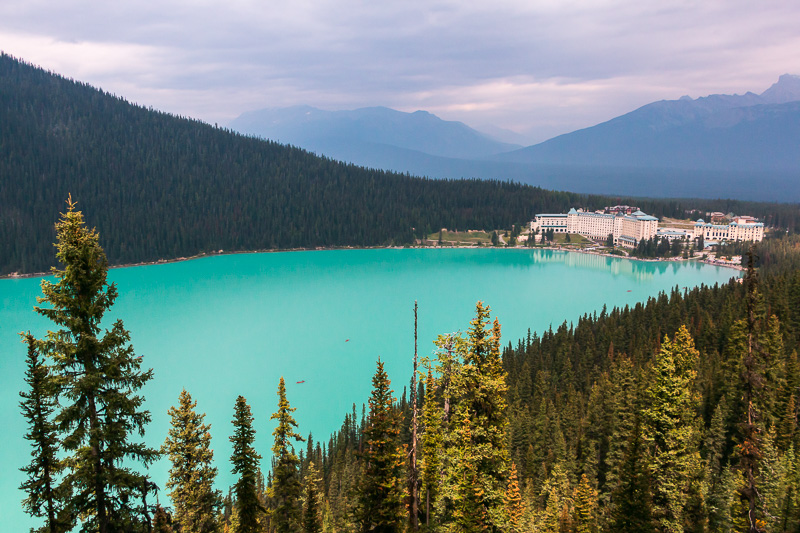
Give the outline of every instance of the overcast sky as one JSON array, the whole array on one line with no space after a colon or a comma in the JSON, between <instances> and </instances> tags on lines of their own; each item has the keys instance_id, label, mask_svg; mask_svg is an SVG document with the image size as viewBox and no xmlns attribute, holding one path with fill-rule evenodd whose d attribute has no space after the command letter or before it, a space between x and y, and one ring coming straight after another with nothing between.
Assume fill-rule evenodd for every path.
<instances>
[{"instance_id":1,"label":"overcast sky","mask_svg":"<svg viewBox=\"0 0 800 533\"><path fill-rule=\"evenodd\" d=\"M763 92L783 73L800 74L800 3L795 0L669 0L423 0L288 0L125 0L119 3L82 0L5 0L0 3L0 50L144 105L222 125L248 110L304 104L330 110L382 105L405 111L426 110L448 120L459 120L483 130L496 126L525 134L530 142L601 122L655 100L723 93Z\"/></svg>"}]
</instances>

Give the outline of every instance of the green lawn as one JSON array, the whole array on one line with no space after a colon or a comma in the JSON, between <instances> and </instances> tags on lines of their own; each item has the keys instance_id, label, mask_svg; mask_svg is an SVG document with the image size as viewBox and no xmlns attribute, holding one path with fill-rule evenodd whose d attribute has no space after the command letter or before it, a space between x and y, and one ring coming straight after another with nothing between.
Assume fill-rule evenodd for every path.
<instances>
[{"instance_id":1,"label":"green lawn","mask_svg":"<svg viewBox=\"0 0 800 533\"><path fill-rule=\"evenodd\" d=\"M592 244L595 242L579 234L570 234L558 233L554 235L554 244L562 244L581 246L581 247ZM566 242L567 234L570 238L570 242Z\"/></svg>"},{"instance_id":2,"label":"green lawn","mask_svg":"<svg viewBox=\"0 0 800 533\"><path fill-rule=\"evenodd\" d=\"M444 244L459 245L471 245L478 244L491 245L491 232L477 231L442 231L442 241ZM555 234L555 240L553 244L568 245L579 247L584 247L588 245L594 245L593 241L578 234L569 234L570 238L570 242L566 242L567 234ZM439 237L439 232L434 232L427 236L427 240L438 241ZM510 237L502 237L506 242L510 242ZM505 231L498 231L498 235L502 236Z\"/></svg>"},{"instance_id":3,"label":"green lawn","mask_svg":"<svg viewBox=\"0 0 800 533\"><path fill-rule=\"evenodd\" d=\"M470 244L482 243L487 244L491 244L491 234L483 231L460 232L448 231L442 231L442 241L444 242ZM429 234L427 238L435 241L439 239L439 232L436 232Z\"/></svg>"}]
</instances>

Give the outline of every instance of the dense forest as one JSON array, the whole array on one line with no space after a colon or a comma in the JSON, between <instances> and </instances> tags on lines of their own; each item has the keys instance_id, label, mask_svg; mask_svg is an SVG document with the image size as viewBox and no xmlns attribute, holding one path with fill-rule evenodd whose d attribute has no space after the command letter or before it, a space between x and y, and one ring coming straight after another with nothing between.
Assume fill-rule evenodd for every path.
<instances>
[{"instance_id":1,"label":"dense forest","mask_svg":"<svg viewBox=\"0 0 800 533\"><path fill-rule=\"evenodd\" d=\"M25 510L45 523L39 531L272 532L526 532L788 532L800 529L798 398L800 394L800 237L771 238L750 250L746 275L725 285L672 291L631 307L603 311L502 346L500 321L480 301L465 334L440 335L435 355L418 360L409 386L398 399L379 359L367 407L346 414L341 430L321 441L301 435L282 380L278 385L271 461L262 464L249 403L240 395L233 407L231 464L239 479L226 495L215 489L211 434L188 390L170 411L172 426L160 451L135 441L151 419L138 392L152 375L133 352L122 320L101 332L100 321L117 296L116 286L107 283L108 262L96 231L89 229L72 201L56 226L59 268L53 282L43 281L43 305L35 309L59 327L40 340L24 334L28 346L27 389L20 394L33 454L23 489ZM165 453L172 464L163 505L156 503L157 485L138 470Z\"/></svg>"},{"instance_id":2,"label":"dense forest","mask_svg":"<svg viewBox=\"0 0 800 533\"><path fill-rule=\"evenodd\" d=\"M126 102L121 98L43 70L3 54L0 58L0 221L0 274L42 272L55 265L50 244L55 238L51 222L64 210L64 200L70 193L101 233L110 264L136 263L227 251L405 244L439 229L506 229L529 221L536 212L564 212L575 205L595 209L620 203L634 204L657 216L685 217L694 210L745 213L765 219L766 224L796 230L800 216L799 206L720 200L649 200L555 192L508 182L472 180L435 180L357 167L315 156L303 150L244 136L195 120L169 115Z\"/></svg>"}]
</instances>

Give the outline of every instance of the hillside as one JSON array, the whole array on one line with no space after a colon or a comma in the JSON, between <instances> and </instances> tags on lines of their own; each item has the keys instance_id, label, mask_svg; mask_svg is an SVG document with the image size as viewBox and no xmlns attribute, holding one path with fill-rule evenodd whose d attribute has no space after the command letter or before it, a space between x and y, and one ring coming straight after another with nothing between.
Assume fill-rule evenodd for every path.
<instances>
[{"instance_id":1,"label":"hillside","mask_svg":"<svg viewBox=\"0 0 800 533\"><path fill-rule=\"evenodd\" d=\"M103 243L112 264L170 259L207 252L308 247L386 245L412 242L414 233L430 232L432 228L496 228L529 220L535 211L564 209L573 204L604 201L500 182L426 180L388 172L370 170L317 157L305 151L237 134L194 120L173 116L130 104L125 100L2 55L0 64L0 273L45 271L52 263L53 223L70 192L103 237Z\"/></svg>"}]
</instances>

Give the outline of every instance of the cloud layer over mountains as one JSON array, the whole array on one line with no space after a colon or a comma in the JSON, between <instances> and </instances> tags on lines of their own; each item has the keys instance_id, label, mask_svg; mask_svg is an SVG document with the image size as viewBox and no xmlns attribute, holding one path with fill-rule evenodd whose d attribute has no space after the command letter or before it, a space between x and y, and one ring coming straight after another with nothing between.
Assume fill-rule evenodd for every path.
<instances>
[{"instance_id":1,"label":"cloud layer over mountains","mask_svg":"<svg viewBox=\"0 0 800 533\"><path fill-rule=\"evenodd\" d=\"M458 120L482 130L488 124L525 133L530 143L600 122L652 101L721 92L734 93L765 85L782 72L800 70L800 4L783 0L766 0L756 3L740 0L679 1L667 3L612 0L573 2L510 0L472 2L415 0L368 3L357 0L282 2L237 0L225 3L183 0L108 2L42 0L0 3L0 46L5 52L158 109L224 124L246 110L307 104L326 109L348 109L381 105L405 111L425 109L447 120Z\"/></svg>"}]
</instances>

